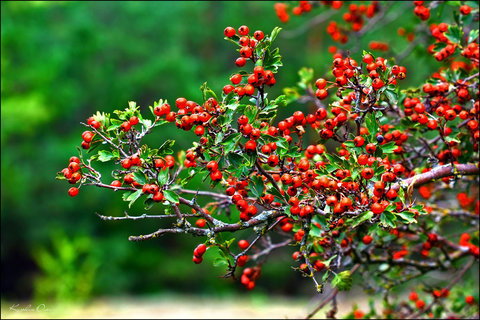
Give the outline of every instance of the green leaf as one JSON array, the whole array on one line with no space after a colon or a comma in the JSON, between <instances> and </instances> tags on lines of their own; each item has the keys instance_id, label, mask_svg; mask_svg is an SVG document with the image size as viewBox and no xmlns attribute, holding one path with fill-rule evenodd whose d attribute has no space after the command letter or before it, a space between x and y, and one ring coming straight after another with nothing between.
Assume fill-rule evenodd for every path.
<instances>
[{"instance_id":1,"label":"green leaf","mask_svg":"<svg viewBox=\"0 0 480 320\"><path fill-rule=\"evenodd\" d=\"M162 155L171 154L173 153L173 150L171 149L175 143L175 140L173 140L167 139L158 149L158 155Z\"/></svg>"},{"instance_id":2,"label":"green leaf","mask_svg":"<svg viewBox=\"0 0 480 320\"><path fill-rule=\"evenodd\" d=\"M129 202L129 209L133 203L143 194L143 191L140 189L128 195L126 198L124 196L124 200Z\"/></svg>"},{"instance_id":3,"label":"green leaf","mask_svg":"<svg viewBox=\"0 0 480 320\"><path fill-rule=\"evenodd\" d=\"M252 185L251 190L255 197L259 198L263 195L264 191L264 183L262 179L256 176L253 176L251 179Z\"/></svg>"},{"instance_id":4,"label":"green leaf","mask_svg":"<svg viewBox=\"0 0 480 320\"><path fill-rule=\"evenodd\" d=\"M355 228L364 222L372 218L374 214L373 213L372 211L365 211L357 216L354 220L352 226L352 228Z\"/></svg>"},{"instance_id":5,"label":"green leaf","mask_svg":"<svg viewBox=\"0 0 480 320\"><path fill-rule=\"evenodd\" d=\"M298 71L298 73L300 77L300 81L299 86L304 89L306 88L309 83L313 80L314 74L313 68L309 68L303 67Z\"/></svg>"},{"instance_id":6,"label":"green leaf","mask_svg":"<svg viewBox=\"0 0 480 320\"><path fill-rule=\"evenodd\" d=\"M149 197L145 199L144 204L145 206L145 210L150 210L153 206L155 203L152 198L153 195L149 195Z\"/></svg>"},{"instance_id":7,"label":"green leaf","mask_svg":"<svg viewBox=\"0 0 480 320\"><path fill-rule=\"evenodd\" d=\"M273 105L282 106L286 106L287 102L286 97L285 95L280 95L274 100L273 101ZM267 110L268 106L267 107L263 110Z\"/></svg>"},{"instance_id":8,"label":"green leaf","mask_svg":"<svg viewBox=\"0 0 480 320\"><path fill-rule=\"evenodd\" d=\"M231 134L224 139L221 144L224 146L224 150L225 154L227 154L234 150L236 145L240 139L241 137L241 133L237 132L239 133L235 133Z\"/></svg>"},{"instance_id":9,"label":"green leaf","mask_svg":"<svg viewBox=\"0 0 480 320\"><path fill-rule=\"evenodd\" d=\"M461 31L457 25L449 25L448 28L448 30L444 33L445 37L454 43L459 44L461 41L462 36Z\"/></svg>"},{"instance_id":10,"label":"green leaf","mask_svg":"<svg viewBox=\"0 0 480 320\"><path fill-rule=\"evenodd\" d=\"M398 102L398 95L395 91L388 89L384 91L384 93L387 98L392 105L396 105Z\"/></svg>"},{"instance_id":11,"label":"green leaf","mask_svg":"<svg viewBox=\"0 0 480 320\"><path fill-rule=\"evenodd\" d=\"M240 47L242 46L240 45L239 42L227 37L224 37L224 39Z\"/></svg>"},{"instance_id":12,"label":"green leaf","mask_svg":"<svg viewBox=\"0 0 480 320\"><path fill-rule=\"evenodd\" d=\"M399 217L405 222L409 224L411 223L415 223L417 222L415 218L415 214L413 212L407 211L403 211L401 212L395 212L394 214Z\"/></svg>"},{"instance_id":13,"label":"green leaf","mask_svg":"<svg viewBox=\"0 0 480 320\"><path fill-rule=\"evenodd\" d=\"M146 184L146 178L144 174L139 171L133 173L134 179L136 182L142 185Z\"/></svg>"},{"instance_id":14,"label":"green leaf","mask_svg":"<svg viewBox=\"0 0 480 320\"><path fill-rule=\"evenodd\" d=\"M279 53L279 49L277 48L273 50L267 49L265 53L264 63L264 67L266 70L270 70L274 73L276 73L277 72L279 67L283 65L281 61L281 56Z\"/></svg>"},{"instance_id":15,"label":"green leaf","mask_svg":"<svg viewBox=\"0 0 480 320\"><path fill-rule=\"evenodd\" d=\"M479 30L477 29L473 30L471 30L468 37L468 42L466 43L470 43L476 40L479 36Z\"/></svg>"},{"instance_id":16,"label":"green leaf","mask_svg":"<svg viewBox=\"0 0 480 320\"><path fill-rule=\"evenodd\" d=\"M158 175L158 179L157 179L160 186L162 186L168 182L169 173L168 169L166 170L160 170Z\"/></svg>"},{"instance_id":17,"label":"green leaf","mask_svg":"<svg viewBox=\"0 0 480 320\"><path fill-rule=\"evenodd\" d=\"M279 27L275 27L272 31L270 36L269 38L272 43L275 40L279 33L279 32L283 29Z\"/></svg>"},{"instance_id":18,"label":"green leaf","mask_svg":"<svg viewBox=\"0 0 480 320\"><path fill-rule=\"evenodd\" d=\"M396 218L394 214L388 211L385 211L381 213L380 217L381 225L382 223L385 227L389 227L394 228L396 227L395 220L396 222Z\"/></svg>"},{"instance_id":19,"label":"green leaf","mask_svg":"<svg viewBox=\"0 0 480 320\"><path fill-rule=\"evenodd\" d=\"M337 287L339 291L347 291L351 289L353 282L350 271L348 270L336 274L331 283L332 287Z\"/></svg>"},{"instance_id":20,"label":"green leaf","mask_svg":"<svg viewBox=\"0 0 480 320\"><path fill-rule=\"evenodd\" d=\"M379 126L378 121L377 121L375 112L368 114L365 118L365 123L368 130L370 134L370 142L371 142L375 141L376 137L376 133L378 132L379 128Z\"/></svg>"},{"instance_id":21,"label":"green leaf","mask_svg":"<svg viewBox=\"0 0 480 320\"><path fill-rule=\"evenodd\" d=\"M164 190L163 192L165 199L166 199L172 203L178 203L179 201L179 195L174 192L170 190Z\"/></svg>"},{"instance_id":22,"label":"green leaf","mask_svg":"<svg viewBox=\"0 0 480 320\"><path fill-rule=\"evenodd\" d=\"M247 116L249 120L250 123L253 123L256 118L257 114L257 107L252 105L247 105L244 112L245 116Z\"/></svg>"},{"instance_id":23,"label":"green leaf","mask_svg":"<svg viewBox=\"0 0 480 320\"><path fill-rule=\"evenodd\" d=\"M219 257L217 257L213 262L213 266L216 267L222 267L224 268L228 266L228 263L225 258Z\"/></svg>"},{"instance_id":24,"label":"green leaf","mask_svg":"<svg viewBox=\"0 0 480 320\"><path fill-rule=\"evenodd\" d=\"M98 152L98 160L102 162L106 162L116 157L110 152L105 150L102 150Z\"/></svg>"},{"instance_id":25,"label":"green leaf","mask_svg":"<svg viewBox=\"0 0 480 320\"><path fill-rule=\"evenodd\" d=\"M207 87L207 82L205 82L200 88L201 92L202 90L203 99L205 102L208 98L207 96L213 97L217 102L218 100L217 96L214 91Z\"/></svg>"},{"instance_id":26,"label":"green leaf","mask_svg":"<svg viewBox=\"0 0 480 320\"><path fill-rule=\"evenodd\" d=\"M386 154L393 153L393 152L397 147L394 141L392 141L380 146L381 150Z\"/></svg>"}]
</instances>

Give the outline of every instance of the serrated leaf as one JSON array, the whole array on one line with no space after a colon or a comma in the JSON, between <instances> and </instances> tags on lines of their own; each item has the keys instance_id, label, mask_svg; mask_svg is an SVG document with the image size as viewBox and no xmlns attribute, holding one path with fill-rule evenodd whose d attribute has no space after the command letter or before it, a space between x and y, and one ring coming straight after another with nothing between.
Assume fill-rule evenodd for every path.
<instances>
[{"instance_id":1,"label":"serrated leaf","mask_svg":"<svg viewBox=\"0 0 480 320\"><path fill-rule=\"evenodd\" d=\"M208 87L207 86L207 82L204 82L204 83L200 88L201 91L203 96L203 100L205 101L208 99L207 96L207 95L214 98L217 102L218 101L217 94L216 96L215 92Z\"/></svg>"},{"instance_id":2,"label":"serrated leaf","mask_svg":"<svg viewBox=\"0 0 480 320\"><path fill-rule=\"evenodd\" d=\"M373 213L372 211L365 211L356 217L353 221L352 228L355 228L364 222L372 218L374 214Z\"/></svg>"},{"instance_id":3,"label":"serrated leaf","mask_svg":"<svg viewBox=\"0 0 480 320\"><path fill-rule=\"evenodd\" d=\"M178 203L179 201L179 195L174 192L170 190L164 190L163 192L165 199L172 203Z\"/></svg>"},{"instance_id":4,"label":"serrated leaf","mask_svg":"<svg viewBox=\"0 0 480 320\"><path fill-rule=\"evenodd\" d=\"M313 80L314 74L313 68L309 68L303 67L298 71L298 73L300 77L300 81L299 86L305 89L309 83Z\"/></svg>"},{"instance_id":5,"label":"serrated leaf","mask_svg":"<svg viewBox=\"0 0 480 320\"><path fill-rule=\"evenodd\" d=\"M395 91L387 89L383 92L389 101L392 105L396 105L398 102L398 95Z\"/></svg>"},{"instance_id":6,"label":"serrated leaf","mask_svg":"<svg viewBox=\"0 0 480 320\"><path fill-rule=\"evenodd\" d=\"M241 137L241 133L233 133L226 137L221 143L224 147L224 153L227 154L234 150L236 145L240 139Z\"/></svg>"},{"instance_id":7,"label":"serrated leaf","mask_svg":"<svg viewBox=\"0 0 480 320\"><path fill-rule=\"evenodd\" d=\"M252 185L251 190L255 197L259 198L263 195L264 189L264 184L263 180L259 177L257 176L253 176L251 179Z\"/></svg>"},{"instance_id":8,"label":"serrated leaf","mask_svg":"<svg viewBox=\"0 0 480 320\"><path fill-rule=\"evenodd\" d=\"M385 154L389 154L394 152L394 151L397 147L394 141L392 141L380 146L379 146L383 152Z\"/></svg>"},{"instance_id":9,"label":"serrated leaf","mask_svg":"<svg viewBox=\"0 0 480 320\"><path fill-rule=\"evenodd\" d=\"M159 186L163 186L164 185L168 182L169 172L168 170L160 170L158 174L158 178L157 180L159 184Z\"/></svg>"},{"instance_id":10,"label":"serrated leaf","mask_svg":"<svg viewBox=\"0 0 480 320\"><path fill-rule=\"evenodd\" d=\"M146 178L144 174L138 171L133 173L134 180L138 183L142 185L146 184Z\"/></svg>"},{"instance_id":11,"label":"serrated leaf","mask_svg":"<svg viewBox=\"0 0 480 320\"><path fill-rule=\"evenodd\" d=\"M225 258L219 257L217 257L213 262L213 266L216 267L222 267L224 268L228 266L228 263Z\"/></svg>"},{"instance_id":12,"label":"serrated leaf","mask_svg":"<svg viewBox=\"0 0 480 320\"><path fill-rule=\"evenodd\" d=\"M98 152L98 160L102 162L106 162L116 157L110 152L105 150L102 150Z\"/></svg>"},{"instance_id":13,"label":"serrated leaf","mask_svg":"<svg viewBox=\"0 0 480 320\"><path fill-rule=\"evenodd\" d=\"M468 37L468 42L466 43L470 43L476 40L479 36L479 30L477 29L473 30L471 30Z\"/></svg>"},{"instance_id":14,"label":"serrated leaf","mask_svg":"<svg viewBox=\"0 0 480 320\"><path fill-rule=\"evenodd\" d=\"M375 112L368 114L365 118L365 123L370 135L369 136L370 139L368 140L371 142L375 141L376 137L376 133L377 133L379 129L379 125L377 120L376 117Z\"/></svg>"},{"instance_id":15,"label":"serrated leaf","mask_svg":"<svg viewBox=\"0 0 480 320\"><path fill-rule=\"evenodd\" d=\"M396 227L396 223L395 225L396 218L394 214L393 213L388 211L385 211L381 213L380 217L380 221L384 226L394 228Z\"/></svg>"},{"instance_id":16,"label":"serrated leaf","mask_svg":"<svg viewBox=\"0 0 480 320\"><path fill-rule=\"evenodd\" d=\"M403 211L401 212L395 212L394 214L399 217L405 222L409 224L411 223L415 223L417 222L415 218L415 214L413 212L407 211Z\"/></svg>"},{"instance_id":17,"label":"serrated leaf","mask_svg":"<svg viewBox=\"0 0 480 320\"><path fill-rule=\"evenodd\" d=\"M143 194L143 191L140 189L130 194L126 197L125 196L124 200L129 202L129 209L133 203Z\"/></svg>"},{"instance_id":18,"label":"serrated leaf","mask_svg":"<svg viewBox=\"0 0 480 320\"><path fill-rule=\"evenodd\" d=\"M152 195L149 196L149 197L145 199L144 203L145 207L144 206L145 210L150 210L153 206L155 203L151 197Z\"/></svg>"},{"instance_id":19,"label":"serrated leaf","mask_svg":"<svg viewBox=\"0 0 480 320\"><path fill-rule=\"evenodd\" d=\"M227 37L224 37L224 39L240 47L242 46L240 45L239 42Z\"/></svg>"},{"instance_id":20,"label":"serrated leaf","mask_svg":"<svg viewBox=\"0 0 480 320\"><path fill-rule=\"evenodd\" d=\"M173 150L171 149L175 143L175 140L173 140L167 139L158 149L158 155L162 155L171 154L173 153Z\"/></svg>"},{"instance_id":21,"label":"serrated leaf","mask_svg":"<svg viewBox=\"0 0 480 320\"><path fill-rule=\"evenodd\" d=\"M335 276L331 283L332 287L337 287L339 291L347 291L351 289L353 282L350 271L346 269L346 271L341 272L336 275Z\"/></svg>"},{"instance_id":22,"label":"serrated leaf","mask_svg":"<svg viewBox=\"0 0 480 320\"><path fill-rule=\"evenodd\" d=\"M460 43L462 35L460 30L458 26L454 25L449 25L447 30L448 31L444 32L445 37L448 39L452 42L458 44Z\"/></svg>"},{"instance_id":23,"label":"serrated leaf","mask_svg":"<svg viewBox=\"0 0 480 320\"><path fill-rule=\"evenodd\" d=\"M249 120L250 123L253 123L256 118L257 114L257 107L252 105L247 105L244 111L245 116L247 116Z\"/></svg>"},{"instance_id":24,"label":"serrated leaf","mask_svg":"<svg viewBox=\"0 0 480 320\"><path fill-rule=\"evenodd\" d=\"M269 38L272 43L275 40L279 33L279 32L283 29L279 27L275 27L272 31Z\"/></svg>"}]
</instances>

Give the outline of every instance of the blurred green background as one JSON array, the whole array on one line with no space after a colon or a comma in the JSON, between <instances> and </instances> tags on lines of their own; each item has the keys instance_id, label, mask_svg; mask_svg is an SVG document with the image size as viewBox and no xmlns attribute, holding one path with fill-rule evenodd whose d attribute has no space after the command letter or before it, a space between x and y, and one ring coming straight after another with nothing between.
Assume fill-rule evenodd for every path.
<instances>
[{"instance_id":1,"label":"blurred green background","mask_svg":"<svg viewBox=\"0 0 480 320\"><path fill-rule=\"evenodd\" d=\"M277 25L281 25L270 2L18 2L10 1L1 3L1 216L2 298L13 300L84 300L92 297L125 294L148 294L166 292L210 293L221 294L245 291L239 283L218 278L224 270L211 266L213 254L200 265L194 265L191 260L192 250L200 240L184 235L166 236L152 241L132 243L127 240L128 236L148 233L158 229L160 221L102 221L93 213L98 212L105 215L122 215L126 207L119 194L92 188L83 188L75 199L67 195L68 183L54 179L56 173L67 165L69 157L76 154L84 127L79 124L98 110L107 112L126 107L129 100L134 100L144 108L161 98L172 101L181 96L197 101L201 99L200 87L205 81L218 93L236 69L234 64L237 54L233 45L222 38L225 26L238 27L245 23L252 30L262 29L267 34ZM276 42L284 59L284 65L277 77L277 85L270 90L270 95L280 95L282 87L293 86L298 80L297 71L303 66L314 67L316 77L327 74L331 58L327 47L334 44L325 31L327 21L291 39L280 35ZM312 283L292 271L289 264L293 247L273 255L264 266L256 290L309 297L314 293ZM402 26L411 31L416 21L413 13L402 17L398 12L413 10L410 3L396 3L397 9L392 22L379 33L361 39L360 48L366 48L370 40L391 42L394 53L407 46L405 38L396 37L397 21L402 18ZM414 52L403 62L410 71L415 60L418 64L401 86L415 85L433 69L436 62ZM167 138L177 137L176 150L188 148L195 136L170 126L149 138L160 143ZM312 17L312 13L303 18L293 17L284 28L291 31ZM296 105L283 112L287 117L296 109L307 111L308 106ZM139 205L131 210L131 214L144 213ZM360 61L358 53L352 57Z\"/></svg>"}]
</instances>

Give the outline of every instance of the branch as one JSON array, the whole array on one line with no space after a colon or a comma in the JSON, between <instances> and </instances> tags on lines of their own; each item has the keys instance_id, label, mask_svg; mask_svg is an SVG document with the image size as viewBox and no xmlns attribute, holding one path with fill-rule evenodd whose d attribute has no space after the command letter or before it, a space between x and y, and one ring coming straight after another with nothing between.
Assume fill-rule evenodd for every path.
<instances>
[{"instance_id":1,"label":"branch","mask_svg":"<svg viewBox=\"0 0 480 320\"><path fill-rule=\"evenodd\" d=\"M415 175L415 176L403 180L399 183L392 184L392 189L399 190L400 186L405 187L411 186L416 187L441 178L451 176L455 174L462 175L479 175L480 171L479 170L478 164L458 164L453 168L451 164L447 164L433 169L425 173Z\"/></svg>"},{"instance_id":2,"label":"branch","mask_svg":"<svg viewBox=\"0 0 480 320\"><path fill-rule=\"evenodd\" d=\"M338 288L335 288L330 295L325 298L314 310L305 317L305 319L309 319L311 318L322 308L336 296L338 292ZM359 268L360 264L355 264L351 270L350 269L350 274L352 274Z\"/></svg>"},{"instance_id":3,"label":"branch","mask_svg":"<svg viewBox=\"0 0 480 320\"><path fill-rule=\"evenodd\" d=\"M109 216L102 215L98 213L94 213L103 220L131 220L150 219L156 219L171 218L175 218L178 216L174 215L151 215L143 214L139 216L131 216L126 212L125 211L125 216L121 217ZM187 217L198 217L198 215L192 214L185 214L182 216Z\"/></svg>"}]
</instances>

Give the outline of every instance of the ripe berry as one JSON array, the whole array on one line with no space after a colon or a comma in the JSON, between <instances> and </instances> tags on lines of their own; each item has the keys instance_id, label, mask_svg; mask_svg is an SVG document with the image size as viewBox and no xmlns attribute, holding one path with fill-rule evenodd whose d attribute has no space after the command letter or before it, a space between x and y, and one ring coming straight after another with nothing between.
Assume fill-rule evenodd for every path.
<instances>
[{"instance_id":1,"label":"ripe berry","mask_svg":"<svg viewBox=\"0 0 480 320\"><path fill-rule=\"evenodd\" d=\"M376 146L374 144L370 143L366 145L366 152L372 154L375 152L376 148Z\"/></svg>"},{"instance_id":2,"label":"ripe berry","mask_svg":"<svg viewBox=\"0 0 480 320\"><path fill-rule=\"evenodd\" d=\"M153 195L153 201L158 202L160 202L164 200L164 196L162 192L158 191Z\"/></svg>"},{"instance_id":3,"label":"ripe berry","mask_svg":"<svg viewBox=\"0 0 480 320\"><path fill-rule=\"evenodd\" d=\"M123 122L121 126L121 130L125 132L128 132L130 130L131 126L130 122L126 121L127 122Z\"/></svg>"},{"instance_id":4,"label":"ripe berry","mask_svg":"<svg viewBox=\"0 0 480 320\"><path fill-rule=\"evenodd\" d=\"M362 240L364 241L362 242L366 245L370 244L372 242L373 238L371 236L367 235L365 235Z\"/></svg>"},{"instance_id":5,"label":"ripe berry","mask_svg":"<svg viewBox=\"0 0 480 320\"><path fill-rule=\"evenodd\" d=\"M329 196L326 200L326 204L331 207L334 207L337 203L338 200L337 200L336 196L332 195L333 196Z\"/></svg>"},{"instance_id":6,"label":"ripe berry","mask_svg":"<svg viewBox=\"0 0 480 320\"><path fill-rule=\"evenodd\" d=\"M255 152L256 150L256 142L254 140L250 140L245 143L245 148L246 152Z\"/></svg>"},{"instance_id":7,"label":"ripe berry","mask_svg":"<svg viewBox=\"0 0 480 320\"><path fill-rule=\"evenodd\" d=\"M393 200L397 198L397 191L393 189L391 189L386 193L386 197L390 200Z\"/></svg>"},{"instance_id":8,"label":"ripe berry","mask_svg":"<svg viewBox=\"0 0 480 320\"><path fill-rule=\"evenodd\" d=\"M240 28L239 26L238 33L241 35L248 35L249 31L249 28L247 26L243 25Z\"/></svg>"},{"instance_id":9,"label":"ripe berry","mask_svg":"<svg viewBox=\"0 0 480 320\"><path fill-rule=\"evenodd\" d=\"M90 143L92 140L94 136L94 133L90 131L84 131L82 134L82 138L85 142Z\"/></svg>"},{"instance_id":10,"label":"ripe berry","mask_svg":"<svg viewBox=\"0 0 480 320\"><path fill-rule=\"evenodd\" d=\"M247 240L240 240L238 243L238 245L241 250L245 250L247 247L248 249L249 243Z\"/></svg>"},{"instance_id":11,"label":"ripe berry","mask_svg":"<svg viewBox=\"0 0 480 320\"><path fill-rule=\"evenodd\" d=\"M236 32L234 28L230 27L226 27L228 28L225 28L224 32L225 36L230 38L230 37L234 36Z\"/></svg>"},{"instance_id":12,"label":"ripe berry","mask_svg":"<svg viewBox=\"0 0 480 320\"><path fill-rule=\"evenodd\" d=\"M409 296L409 300L412 301L417 301L418 299L418 294L414 291L412 291Z\"/></svg>"},{"instance_id":13,"label":"ripe berry","mask_svg":"<svg viewBox=\"0 0 480 320\"><path fill-rule=\"evenodd\" d=\"M376 214L379 214L383 212L384 210L383 206L379 203L377 202L373 204L372 203L371 210L372 212Z\"/></svg>"},{"instance_id":14,"label":"ripe berry","mask_svg":"<svg viewBox=\"0 0 480 320\"><path fill-rule=\"evenodd\" d=\"M246 59L242 57L240 57L236 59L235 63L238 67L242 67L245 66L246 62Z\"/></svg>"},{"instance_id":15,"label":"ripe berry","mask_svg":"<svg viewBox=\"0 0 480 320\"><path fill-rule=\"evenodd\" d=\"M315 93L316 97L321 100L325 99L328 95L328 91L325 89L317 89Z\"/></svg>"},{"instance_id":16,"label":"ripe berry","mask_svg":"<svg viewBox=\"0 0 480 320\"><path fill-rule=\"evenodd\" d=\"M208 161L207 168L210 172L212 172L217 171L218 167L218 162L213 160L209 162Z\"/></svg>"},{"instance_id":17,"label":"ripe berry","mask_svg":"<svg viewBox=\"0 0 480 320\"><path fill-rule=\"evenodd\" d=\"M469 15L471 11L471 7L467 5L462 5L460 8L460 13L463 15Z\"/></svg>"},{"instance_id":18,"label":"ripe berry","mask_svg":"<svg viewBox=\"0 0 480 320\"><path fill-rule=\"evenodd\" d=\"M380 89L384 85L383 81L379 78L375 78L372 82L372 87L376 90Z\"/></svg>"},{"instance_id":19,"label":"ripe berry","mask_svg":"<svg viewBox=\"0 0 480 320\"><path fill-rule=\"evenodd\" d=\"M113 187L121 187L121 182L118 180L114 180L116 181L113 181L110 185Z\"/></svg>"},{"instance_id":20,"label":"ripe berry","mask_svg":"<svg viewBox=\"0 0 480 320\"><path fill-rule=\"evenodd\" d=\"M356 136L354 140L354 144L356 147L360 147L364 145L365 139L363 137L359 136Z\"/></svg>"},{"instance_id":21,"label":"ripe berry","mask_svg":"<svg viewBox=\"0 0 480 320\"><path fill-rule=\"evenodd\" d=\"M475 302L475 298L471 295L465 297L465 302L470 305L473 305Z\"/></svg>"},{"instance_id":22,"label":"ripe berry","mask_svg":"<svg viewBox=\"0 0 480 320\"><path fill-rule=\"evenodd\" d=\"M418 309L423 309L425 307L425 303L424 301L419 299L419 300L416 301L416 305Z\"/></svg>"},{"instance_id":23,"label":"ripe berry","mask_svg":"<svg viewBox=\"0 0 480 320\"><path fill-rule=\"evenodd\" d=\"M199 244L194 250L194 256L201 257L202 257L204 253L205 253L207 248L206 249L206 245L202 243L203 244Z\"/></svg>"},{"instance_id":24,"label":"ripe berry","mask_svg":"<svg viewBox=\"0 0 480 320\"><path fill-rule=\"evenodd\" d=\"M69 160L70 164L72 162L80 163L80 159L78 157L74 156L72 156Z\"/></svg>"},{"instance_id":25,"label":"ripe berry","mask_svg":"<svg viewBox=\"0 0 480 320\"><path fill-rule=\"evenodd\" d=\"M268 165L271 167L273 167L277 166L277 165L279 161L278 156L274 154L272 154L272 156L271 154L267 160Z\"/></svg>"},{"instance_id":26,"label":"ripe berry","mask_svg":"<svg viewBox=\"0 0 480 320\"><path fill-rule=\"evenodd\" d=\"M262 31L258 30L254 32L254 38L259 41L263 39L264 37L264 33Z\"/></svg>"},{"instance_id":27,"label":"ripe berry","mask_svg":"<svg viewBox=\"0 0 480 320\"><path fill-rule=\"evenodd\" d=\"M367 180L371 179L373 177L374 173L373 169L371 168L364 168L361 173L362 177Z\"/></svg>"},{"instance_id":28,"label":"ripe berry","mask_svg":"<svg viewBox=\"0 0 480 320\"><path fill-rule=\"evenodd\" d=\"M131 161L128 157L127 159L125 159L121 162L121 166L126 169L129 169L132 165Z\"/></svg>"},{"instance_id":29,"label":"ripe berry","mask_svg":"<svg viewBox=\"0 0 480 320\"><path fill-rule=\"evenodd\" d=\"M133 126L139 123L139 118L135 116L132 116L129 120L130 124Z\"/></svg>"},{"instance_id":30,"label":"ripe berry","mask_svg":"<svg viewBox=\"0 0 480 320\"><path fill-rule=\"evenodd\" d=\"M78 194L79 190L79 189L75 187L71 187L68 191L68 193L71 197L75 197Z\"/></svg>"},{"instance_id":31,"label":"ripe berry","mask_svg":"<svg viewBox=\"0 0 480 320\"><path fill-rule=\"evenodd\" d=\"M214 181L220 181L222 179L222 175L223 176L221 171L217 170L217 171L212 172L210 175L211 180Z\"/></svg>"}]
</instances>

